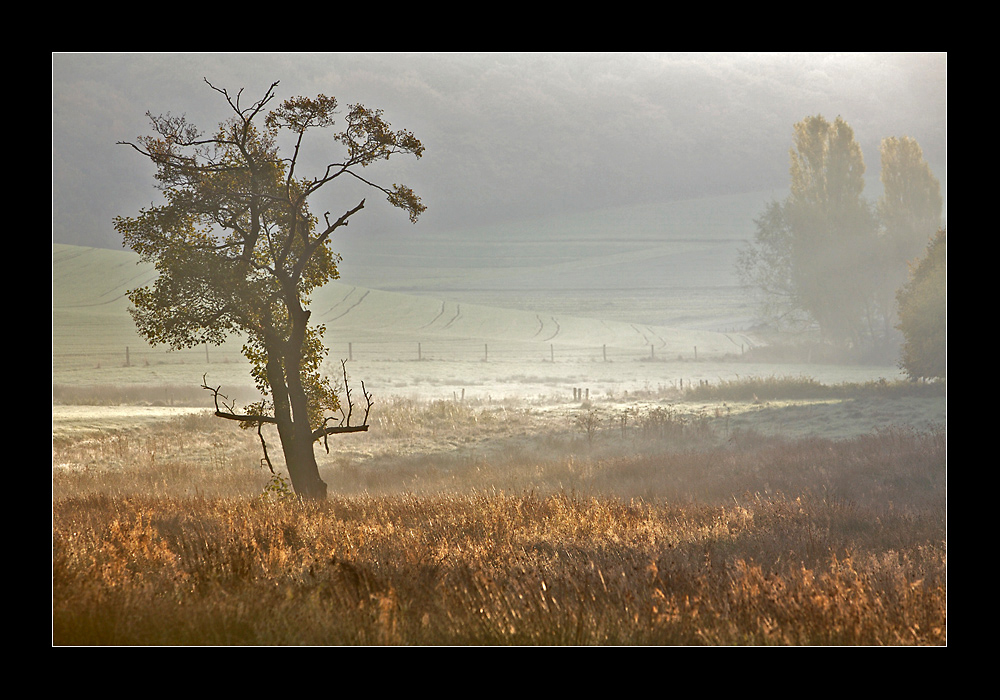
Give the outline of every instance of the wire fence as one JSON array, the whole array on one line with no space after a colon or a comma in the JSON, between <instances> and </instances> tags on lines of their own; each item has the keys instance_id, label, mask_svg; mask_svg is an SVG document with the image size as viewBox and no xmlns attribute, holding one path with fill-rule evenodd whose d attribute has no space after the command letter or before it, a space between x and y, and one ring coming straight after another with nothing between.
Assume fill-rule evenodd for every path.
<instances>
[{"instance_id":1,"label":"wire fence","mask_svg":"<svg viewBox=\"0 0 1000 700\"><path fill-rule=\"evenodd\" d=\"M99 369L136 367L160 365L192 365L246 363L245 359L239 349L219 348L213 347L171 351L146 347L124 346L119 350L107 349L62 351L54 349L52 354L53 370L81 369L88 368Z\"/></svg>"},{"instance_id":2,"label":"wire fence","mask_svg":"<svg viewBox=\"0 0 1000 700\"><path fill-rule=\"evenodd\" d=\"M334 362L341 360L383 362L407 361L536 363L541 362L613 362L644 361L685 362L741 355L745 349L734 345L731 353L722 353L717 349L707 351L694 346L684 351L669 351L652 344L645 348L602 345L591 346L521 341L502 341L488 342L464 339L439 339L404 341L373 340L330 342L328 358ZM215 365L247 362L239 348L232 344L219 347L207 346L192 349L168 351L146 346L123 346L118 350L103 348L91 350L53 351L53 368L87 368L137 367L160 365Z\"/></svg>"},{"instance_id":3,"label":"wire fence","mask_svg":"<svg viewBox=\"0 0 1000 700\"><path fill-rule=\"evenodd\" d=\"M700 352L695 345L684 352L667 351L653 344L643 348L602 345L587 346L578 344L564 345L553 343L511 342L489 342L462 340L446 341L436 340L431 341L415 341L406 344L371 341L340 343L330 345L330 355L350 359L363 359L377 361L393 361L404 360L461 362L480 361L514 362L523 361L565 362L664 361L695 361L712 357L717 358L727 355L740 355L745 350L734 346L732 353Z\"/></svg>"}]
</instances>

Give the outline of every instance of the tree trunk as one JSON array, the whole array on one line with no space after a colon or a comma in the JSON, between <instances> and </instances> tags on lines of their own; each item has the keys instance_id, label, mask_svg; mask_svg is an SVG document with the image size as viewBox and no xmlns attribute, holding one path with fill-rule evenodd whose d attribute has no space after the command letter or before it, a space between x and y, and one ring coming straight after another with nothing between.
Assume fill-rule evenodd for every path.
<instances>
[{"instance_id":1,"label":"tree trunk","mask_svg":"<svg viewBox=\"0 0 1000 700\"><path fill-rule=\"evenodd\" d=\"M266 368L273 401L276 422L285 462L295 493L305 499L324 500L327 495L327 485L320 478L314 450L314 442L307 412L302 410L293 411L293 405L304 406L304 393L301 388L301 384L293 383L293 387L288 387L282 365L280 352L269 352ZM295 386L301 396L291 396L295 393Z\"/></svg>"},{"instance_id":2,"label":"tree trunk","mask_svg":"<svg viewBox=\"0 0 1000 700\"><path fill-rule=\"evenodd\" d=\"M296 303L290 306L292 321L292 330L288 343L289 350L285 357L285 385L287 389L293 417L293 444L289 452L295 456L291 461L286 452L286 462L296 493L304 498L322 500L327 497L327 486L319 476L314 447L315 442L310 422L309 402L302 380L302 351L305 340L306 329L311 313L299 305L296 298ZM291 472L295 464L295 475Z\"/></svg>"},{"instance_id":3,"label":"tree trunk","mask_svg":"<svg viewBox=\"0 0 1000 700\"><path fill-rule=\"evenodd\" d=\"M293 436L291 440L282 439L282 446L286 463L295 493L304 499L317 500L324 500L327 496L327 486L320 477L314 449L314 443L307 424L306 434L304 438L301 434L300 425L292 425L293 431Z\"/></svg>"}]
</instances>

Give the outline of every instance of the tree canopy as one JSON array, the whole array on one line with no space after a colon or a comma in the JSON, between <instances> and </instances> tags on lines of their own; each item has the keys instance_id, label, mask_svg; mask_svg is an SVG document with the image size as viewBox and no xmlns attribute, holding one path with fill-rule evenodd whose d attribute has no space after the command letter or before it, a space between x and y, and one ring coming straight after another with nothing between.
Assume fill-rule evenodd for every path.
<instances>
[{"instance_id":1,"label":"tree canopy","mask_svg":"<svg viewBox=\"0 0 1000 700\"><path fill-rule=\"evenodd\" d=\"M325 497L326 487L318 475L313 443L333 433L368 428L350 425L350 402L346 407L321 367L328 351L323 344L324 327L310 324L310 293L338 276L339 255L333 251L333 235L365 207L364 198L335 216L328 211L319 217L308 208L314 195L346 177L382 193L390 205L403 209L414 223L426 207L407 185L381 186L365 175L365 169L398 154L423 155L424 147L410 131L392 130L379 111L351 104L342 113L334 97L294 97L267 111L276 98L277 81L257 100L247 103L241 90L234 95L205 81L228 104L229 116L208 136L182 117L149 115L153 133L126 144L156 165L156 180L166 202L131 217L118 216L114 222L126 245L155 266L158 276L150 286L128 291L138 331L151 343L183 348L205 343L219 344L235 333L246 341L243 348L262 399L238 412L216 388L217 415L256 427L270 465L261 425L276 424L289 475L296 492L307 497ZM319 145L325 155L333 146L337 151L317 175L301 175L302 153L317 146L310 137L316 130L333 130ZM339 411L340 425L329 425ZM279 154L281 138L287 150Z\"/></svg>"}]
</instances>

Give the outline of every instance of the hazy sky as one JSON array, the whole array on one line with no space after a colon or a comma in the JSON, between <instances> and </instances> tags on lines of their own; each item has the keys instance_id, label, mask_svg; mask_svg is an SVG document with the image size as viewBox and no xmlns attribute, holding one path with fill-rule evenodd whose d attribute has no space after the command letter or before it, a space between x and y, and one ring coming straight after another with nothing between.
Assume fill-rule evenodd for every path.
<instances>
[{"instance_id":1,"label":"hazy sky","mask_svg":"<svg viewBox=\"0 0 1000 700\"><path fill-rule=\"evenodd\" d=\"M854 129L866 160L869 191L878 195L878 146L883 137L908 135L917 139L946 193L947 56L943 53L810 54L456 53L301 54L53 54L53 236L55 241L116 248L121 244L110 223L116 214L133 215L156 199L151 168L137 153L115 143L149 133L146 114L185 113L205 131L229 116L228 107L202 80L255 99L278 79L277 97L334 95L342 105L357 103L381 109L394 128L411 129L427 148L423 159L402 158L370 173L383 183L405 182L421 195L428 209L419 226L426 229L458 228L569 211L785 188L788 183L788 157L794 123L810 115L843 116ZM380 226L409 227L405 215L386 206L365 210L368 221ZM312 207L336 209L343 203L335 201Z\"/></svg>"}]
</instances>

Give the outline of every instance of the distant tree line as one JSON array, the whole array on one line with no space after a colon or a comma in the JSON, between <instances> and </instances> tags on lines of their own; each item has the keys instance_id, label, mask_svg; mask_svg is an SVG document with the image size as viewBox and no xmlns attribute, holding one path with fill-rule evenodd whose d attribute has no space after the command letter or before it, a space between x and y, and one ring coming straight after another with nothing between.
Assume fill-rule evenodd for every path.
<instances>
[{"instance_id":1,"label":"distant tree line","mask_svg":"<svg viewBox=\"0 0 1000 700\"><path fill-rule=\"evenodd\" d=\"M908 282L910 270L941 226L943 202L939 183L932 173L917 142L909 137L886 137L881 144L882 198L872 203L863 197L865 164L851 127L839 116L832 123L817 114L794 125L794 142L790 152L791 193L782 201L771 201L757 219L754 239L739 252L736 268L742 284L755 292L761 317L780 329L817 327L824 341L855 360L872 360L896 357L907 330L901 335L898 292Z\"/></svg>"}]
</instances>

